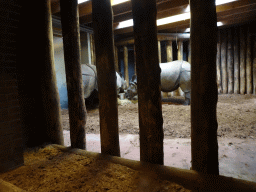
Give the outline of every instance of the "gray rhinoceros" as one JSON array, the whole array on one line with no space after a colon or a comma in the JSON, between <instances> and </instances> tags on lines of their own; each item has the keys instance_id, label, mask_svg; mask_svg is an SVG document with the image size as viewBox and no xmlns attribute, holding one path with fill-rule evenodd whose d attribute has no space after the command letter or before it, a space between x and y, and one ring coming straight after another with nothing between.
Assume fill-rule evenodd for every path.
<instances>
[{"instance_id":1,"label":"gray rhinoceros","mask_svg":"<svg viewBox=\"0 0 256 192\"><path fill-rule=\"evenodd\" d=\"M186 62L187 61L176 60L176 61L165 63L160 63L161 73L161 91L166 92L171 92L179 88L180 87L185 94L185 100L184 104L189 106L191 97L190 93L191 89L191 81L190 74L191 68L190 63ZM135 98L133 97L137 95L137 76L133 76L132 81L131 79L130 85L127 91L126 97L130 99Z\"/></svg>"},{"instance_id":2,"label":"gray rhinoceros","mask_svg":"<svg viewBox=\"0 0 256 192\"><path fill-rule=\"evenodd\" d=\"M93 92L98 91L97 74L96 66L95 65L87 64L82 64L82 78L84 90L84 98L86 99L90 97ZM121 77L119 73L116 72L117 91L117 95L118 94L126 89L127 89L127 84L125 80Z\"/></svg>"}]
</instances>

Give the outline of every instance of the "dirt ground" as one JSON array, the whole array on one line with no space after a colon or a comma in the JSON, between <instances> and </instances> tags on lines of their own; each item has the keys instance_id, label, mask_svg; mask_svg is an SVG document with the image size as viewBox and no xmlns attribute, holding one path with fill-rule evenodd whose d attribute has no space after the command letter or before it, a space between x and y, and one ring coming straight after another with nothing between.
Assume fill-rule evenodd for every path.
<instances>
[{"instance_id":1,"label":"dirt ground","mask_svg":"<svg viewBox=\"0 0 256 192\"><path fill-rule=\"evenodd\" d=\"M218 97L217 111L218 131L218 137L249 139L256 139L256 95L239 95L231 94L233 95L223 94ZM165 138L190 138L191 129L190 120L190 106L186 106L182 105L182 97L168 98L168 102L163 102L162 106L164 134ZM138 103L133 104L119 105L118 109L119 129L120 134L139 134L138 109ZM100 134L99 115L99 110L98 108L87 111L86 133ZM69 130L68 110L62 110L63 130Z\"/></svg>"},{"instance_id":2,"label":"dirt ground","mask_svg":"<svg viewBox=\"0 0 256 192\"><path fill-rule=\"evenodd\" d=\"M62 191L86 191L90 192L97 191L177 191L190 191L177 184L155 178L151 178L145 177L142 173L121 165L109 163L97 159L86 157L71 153L64 153L52 147L48 147L29 151L24 154L25 164L26 165L12 171L0 175L0 183L2 179L15 185L27 191ZM241 139L239 140L254 142L256 137L256 95L219 95L217 108L218 130L218 139ZM185 138L190 139L190 106L178 105L182 102L182 98L169 98L167 102L163 102L162 108L164 124L163 125L165 138L175 139L180 138ZM120 135L131 134L138 135L139 131L138 120L138 105L136 102L125 105L119 105L118 109L119 117L119 131ZM87 125L87 133L99 134L100 130L99 121L99 110L97 108L92 110L88 110ZM235 148L231 150L231 146L238 147L229 142L225 144L229 151L224 151L220 156L230 156L231 159L235 158L236 154L234 154ZM69 130L68 114L68 110L62 110L63 130ZM230 165L231 160L227 159L225 166ZM255 169L253 165L251 169Z\"/></svg>"}]
</instances>

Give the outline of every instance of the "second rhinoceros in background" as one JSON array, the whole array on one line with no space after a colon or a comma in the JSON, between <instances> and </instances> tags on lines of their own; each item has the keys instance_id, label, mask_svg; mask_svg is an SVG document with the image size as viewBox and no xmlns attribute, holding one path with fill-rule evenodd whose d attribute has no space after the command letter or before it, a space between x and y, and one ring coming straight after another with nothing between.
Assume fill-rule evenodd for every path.
<instances>
[{"instance_id":1,"label":"second rhinoceros in background","mask_svg":"<svg viewBox=\"0 0 256 192\"><path fill-rule=\"evenodd\" d=\"M90 97L92 95L90 94L95 94L96 97L97 95L98 89L97 74L97 70L95 65L87 64L83 64L81 65L82 69L82 78L84 90L84 98L86 99ZM126 89L127 89L127 84L126 82L119 73L116 72L117 91L117 95L118 94Z\"/></svg>"},{"instance_id":2,"label":"second rhinoceros in background","mask_svg":"<svg viewBox=\"0 0 256 192\"><path fill-rule=\"evenodd\" d=\"M171 92L179 88L180 87L185 94L185 105L189 105L190 104L191 94L190 95L191 87L191 79L190 74L191 68L190 63L186 62L187 61L176 60L176 61L165 63L160 63L161 73L161 91L166 92ZM126 97L130 99L137 95L137 76L133 76L132 81L131 79L130 85L127 91Z\"/></svg>"}]
</instances>

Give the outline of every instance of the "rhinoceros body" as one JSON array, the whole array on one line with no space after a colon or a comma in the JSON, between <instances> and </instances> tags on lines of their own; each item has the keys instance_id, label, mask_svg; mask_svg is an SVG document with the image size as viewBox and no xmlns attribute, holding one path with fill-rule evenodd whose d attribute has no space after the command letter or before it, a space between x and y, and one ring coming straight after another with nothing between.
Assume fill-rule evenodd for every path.
<instances>
[{"instance_id":1,"label":"rhinoceros body","mask_svg":"<svg viewBox=\"0 0 256 192\"><path fill-rule=\"evenodd\" d=\"M191 86L190 70L191 68L190 63L183 61L178 60L176 61L165 63L160 63L161 73L161 91L166 92L171 92L179 88L180 87L185 94L185 103L183 104L190 104L191 94L190 96ZM137 95L137 78L138 77L134 76L127 91L127 97L131 99L136 95Z\"/></svg>"},{"instance_id":2,"label":"rhinoceros body","mask_svg":"<svg viewBox=\"0 0 256 192\"><path fill-rule=\"evenodd\" d=\"M84 90L84 98L87 99L94 91L98 91L97 74L96 66L95 65L87 64L82 64L82 78ZM117 91L117 95L118 94L126 89L127 89L127 84L125 80L116 72Z\"/></svg>"}]
</instances>

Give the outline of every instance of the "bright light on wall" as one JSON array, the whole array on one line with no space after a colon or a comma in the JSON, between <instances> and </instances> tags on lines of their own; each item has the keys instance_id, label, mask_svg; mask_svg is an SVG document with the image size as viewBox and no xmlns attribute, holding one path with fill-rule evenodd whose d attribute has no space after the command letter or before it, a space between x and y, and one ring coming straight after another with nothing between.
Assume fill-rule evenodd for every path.
<instances>
[{"instance_id":1,"label":"bright light on wall","mask_svg":"<svg viewBox=\"0 0 256 192\"><path fill-rule=\"evenodd\" d=\"M190 12L186 13L185 13L169 17L164 18L162 19L158 19L157 22L157 26L163 25L165 24L172 23L184 20L190 19Z\"/></svg>"},{"instance_id":2,"label":"bright light on wall","mask_svg":"<svg viewBox=\"0 0 256 192\"><path fill-rule=\"evenodd\" d=\"M131 0L111 0L111 4L112 6L123 3Z\"/></svg>"}]
</instances>

